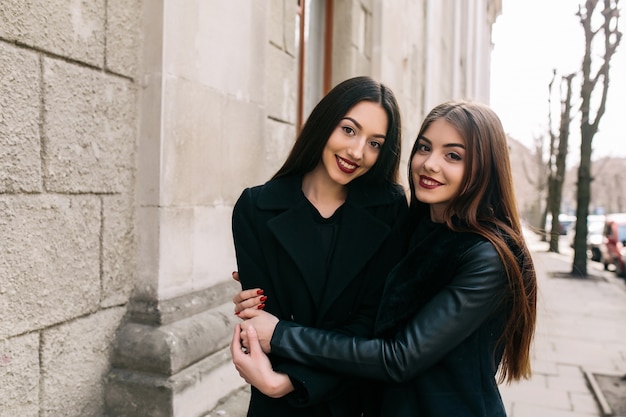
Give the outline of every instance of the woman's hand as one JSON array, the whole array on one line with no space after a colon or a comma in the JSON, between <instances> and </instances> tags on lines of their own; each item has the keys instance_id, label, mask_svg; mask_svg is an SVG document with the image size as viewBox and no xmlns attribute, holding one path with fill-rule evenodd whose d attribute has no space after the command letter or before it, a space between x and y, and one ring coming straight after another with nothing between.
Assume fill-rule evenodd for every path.
<instances>
[{"instance_id":1,"label":"woman's hand","mask_svg":"<svg viewBox=\"0 0 626 417\"><path fill-rule=\"evenodd\" d=\"M249 347L249 341L247 337L247 332L249 328L253 327L255 331L256 337L264 353L269 353L271 350L270 342L276 326L279 320L276 316L256 308L250 308L241 311L238 316L245 320L240 326L242 330L242 334L241 338L245 347Z\"/></svg>"},{"instance_id":2,"label":"woman's hand","mask_svg":"<svg viewBox=\"0 0 626 417\"><path fill-rule=\"evenodd\" d=\"M244 349L241 343L241 326L236 324L230 348L233 362L240 376L248 383L254 386L265 395L274 398L279 398L293 391L294 388L288 376L274 371L268 357L263 352L259 343L258 337L254 327L248 326L246 333L249 348Z\"/></svg>"},{"instance_id":3,"label":"woman's hand","mask_svg":"<svg viewBox=\"0 0 626 417\"><path fill-rule=\"evenodd\" d=\"M234 296L232 300L235 305L235 314L238 315L243 310L248 308L252 308L263 309L265 306L264 302L267 300L267 296L263 295L263 290L259 288L255 288L253 289L245 290L240 292ZM233 280L239 281L239 276L237 271L232 273Z\"/></svg>"}]
</instances>

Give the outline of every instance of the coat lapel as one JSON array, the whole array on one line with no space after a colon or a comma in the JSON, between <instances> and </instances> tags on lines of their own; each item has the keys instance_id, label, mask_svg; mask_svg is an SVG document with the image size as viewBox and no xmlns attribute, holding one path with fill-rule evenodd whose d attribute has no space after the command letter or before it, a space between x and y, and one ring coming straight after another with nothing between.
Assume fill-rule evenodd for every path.
<instances>
[{"instance_id":1,"label":"coat lapel","mask_svg":"<svg viewBox=\"0 0 626 417\"><path fill-rule=\"evenodd\" d=\"M328 277L324 276L325 254L322 253L320 237L311 219L310 209L301 191L301 176L279 178L268 183L259 201L259 208L264 209L281 209L285 211L269 220L268 227L280 244L300 270L306 286L318 308L318 317L322 317L340 294L359 274L386 238L390 231L390 227L370 213L365 207L389 203L389 194L374 188L361 189L357 188L351 189L343 210Z\"/></svg>"},{"instance_id":2,"label":"coat lapel","mask_svg":"<svg viewBox=\"0 0 626 417\"><path fill-rule=\"evenodd\" d=\"M323 270L322 266L325 260L321 250L321 243L316 229L311 221L302 221L310 218L311 214L304 200L296 206L275 217L268 222L268 227L295 264L296 264L315 303L319 304L322 294L324 283ZM277 277L283 279L290 277Z\"/></svg>"}]
</instances>

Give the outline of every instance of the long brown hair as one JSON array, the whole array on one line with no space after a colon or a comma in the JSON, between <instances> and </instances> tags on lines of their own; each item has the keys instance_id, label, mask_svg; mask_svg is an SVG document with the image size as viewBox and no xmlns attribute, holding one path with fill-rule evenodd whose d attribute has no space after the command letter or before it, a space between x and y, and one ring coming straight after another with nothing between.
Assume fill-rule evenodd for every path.
<instances>
[{"instance_id":1,"label":"long brown hair","mask_svg":"<svg viewBox=\"0 0 626 417\"><path fill-rule=\"evenodd\" d=\"M523 236L515 198L506 135L498 116L488 107L478 103L462 101L453 101L438 105L428 114L419 131L418 139L435 120L442 119L451 124L466 141L467 150L465 158L466 163L464 179L458 194L454 197L446 209L444 216L447 226L454 230L476 233L483 236L493 244L501 259L508 279L509 295L506 300L511 307L499 345L504 350L500 371L500 380L509 382L531 376L530 353L536 322L537 285L535 269ZM411 191L411 204L412 218L428 215L430 205L417 201L409 161L409 180ZM466 229L461 230L452 223L453 216L459 219ZM417 140L411 152L410 162L417 150Z\"/></svg>"}]
</instances>

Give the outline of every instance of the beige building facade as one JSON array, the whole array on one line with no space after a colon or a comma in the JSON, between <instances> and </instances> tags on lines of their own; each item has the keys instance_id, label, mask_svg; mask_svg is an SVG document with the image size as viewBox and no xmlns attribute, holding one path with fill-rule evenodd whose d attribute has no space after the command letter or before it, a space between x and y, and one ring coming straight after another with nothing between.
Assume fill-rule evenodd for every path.
<instances>
[{"instance_id":1,"label":"beige building facade","mask_svg":"<svg viewBox=\"0 0 626 417\"><path fill-rule=\"evenodd\" d=\"M230 222L232 207L244 187L264 183L283 162L308 111L328 87L354 75L371 75L395 90L403 116L403 166L424 113L440 102L454 97L488 101L492 25L502 9L500 0L46 0L3 0L0 10L0 342L0 417L75 417L204 416L244 385L231 364L228 346L235 318L230 300L239 287L229 277L236 268Z\"/></svg>"}]
</instances>

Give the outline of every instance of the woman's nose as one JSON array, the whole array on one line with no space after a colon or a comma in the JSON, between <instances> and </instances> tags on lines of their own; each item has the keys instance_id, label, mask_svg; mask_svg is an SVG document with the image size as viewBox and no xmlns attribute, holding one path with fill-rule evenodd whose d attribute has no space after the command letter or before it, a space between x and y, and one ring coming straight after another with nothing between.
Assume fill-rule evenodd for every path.
<instances>
[{"instance_id":1,"label":"woman's nose","mask_svg":"<svg viewBox=\"0 0 626 417\"><path fill-rule=\"evenodd\" d=\"M424 163L424 167L429 171L434 172L439 172L440 168L440 167L436 158L435 158L432 153L425 161Z\"/></svg>"},{"instance_id":2,"label":"woman's nose","mask_svg":"<svg viewBox=\"0 0 626 417\"><path fill-rule=\"evenodd\" d=\"M348 155L352 158L356 160L360 160L363 157L364 149L366 142L365 138L362 139L358 138L360 139L354 141L350 147L348 149Z\"/></svg>"}]
</instances>

